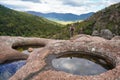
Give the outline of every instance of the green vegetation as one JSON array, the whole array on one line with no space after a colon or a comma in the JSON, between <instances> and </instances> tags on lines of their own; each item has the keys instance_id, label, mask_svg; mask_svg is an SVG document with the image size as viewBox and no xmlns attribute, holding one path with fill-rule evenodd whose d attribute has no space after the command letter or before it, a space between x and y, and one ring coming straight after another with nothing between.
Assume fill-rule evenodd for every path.
<instances>
[{"instance_id":1,"label":"green vegetation","mask_svg":"<svg viewBox=\"0 0 120 80\"><path fill-rule=\"evenodd\" d=\"M111 5L111 6L104 9L94 14L89 18L86 20L81 22L73 23L75 27L75 35L79 33L81 28L83 30L81 31L85 34L87 34L91 35L93 31L94 30L98 30L100 33L101 29L107 29L111 30L113 34L118 35L120 35L120 3L116 3L118 4ZM70 28L67 28L71 25L66 25L68 26L64 29L64 33L59 34L64 38L68 38L67 39L69 38L69 34L68 29Z\"/></svg>"},{"instance_id":2,"label":"green vegetation","mask_svg":"<svg viewBox=\"0 0 120 80\"><path fill-rule=\"evenodd\" d=\"M95 23L91 21L84 21L82 22L73 23L73 24L75 27L74 35L78 35L80 32L81 27L82 29L84 34L89 34L89 36L92 32L93 26L91 26ZM70 28L71 24L67 24L65 28L64 26L62 32L57 34L58 37L59 35L60 39L69 39L70 37L69 26Z\"/></svg>"},{"instance_id":3,"label":"green vegetation","mask_svg":"<svg viewBox=\"0 0 120 80\"><path fill-rule=\"evenodd\" d=\"M41 17L35 16L22 12L15 11L4 7L5 6L0 6L0 35L18 36L28 36L33 37L31 36L38 37L48 38L61 39L69 39L69 26L72 24L66 24L68 25L64 26L60 24L53 22ZM102 29L110 29L114 34L119 35L120 35L120 3L118 3L104 9L94 14L88 19L84 21L80 22L73 23L75 27L75 31L74 35L78 34L80 31L81 28L82 30L82 32L86 34L92 34L93 30L97 30L100 31Z\"/></svg>"},{"instance_id":4,"label":"green vegetation","mask_svg":"<svg viewBox=\"0 0 120 80\"><path fill-rule=\"evenodd\" d=\"M28 36L32 37L32 36L36 37L51 38L60 38L58 37L60 36L56 37L56 34L61 32L63 25L53 22L41 17L30 15L32 14L29 14L22 12L15 11L7 8L1 5L0 6L0 35L5 36L5 35L10 36L25 36L30 37Z\"/></svg>"},{"instance_id":5,"label":"green vegetation","mask_svg":"<svg viewBox=\"0 0 120 80\"><path fill-rule=\"evenodd\" d=\"M92 30L96 30L100 31L102 29L108 29L112 31L115 35L120 35L120 3L116 3L118 4L111 5L111 6L104 9L94 14L88 19L80 23L77 23L77 27L76 25L77 30L81 28L82 27L83 28L83 32L86 34L90 34L94 31Z\"/></svg>"},{"instance_id":6,"label":"green vegetation","mask_svg":"<svg viewBox=\"0 0 120 80\"><path fill-rule=\"evenodd\" d=\"M53 20L54 21L63 25L73 24L74 23L78 22L78 21L65 21ZM79 20L79 22L81 22L83 21L81 20Z\"/></svg>"}]
</instances>

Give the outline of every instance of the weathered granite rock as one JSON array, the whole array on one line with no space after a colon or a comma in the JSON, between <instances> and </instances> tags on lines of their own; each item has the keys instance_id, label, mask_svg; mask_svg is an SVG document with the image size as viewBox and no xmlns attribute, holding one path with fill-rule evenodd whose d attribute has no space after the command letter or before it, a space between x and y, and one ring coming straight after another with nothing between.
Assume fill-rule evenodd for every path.
<instances>
[{"instance_id":1,"label":"weathered granite rock","mask_svg":"<svg viewBox=\"0 0 120 80\"><path fill-rule=\"evenodd\" d=\"M113 40L120 40L120 36L116 36L111 39Z\"/></svg>"},{"instance_id":2,"label":"weathered granite rock","mask_svg":"<svg viewBox=\"0 0 120 80\"><path fill-rule=\"evenodd\" d=\"M24 54L10 48L6 46L0 46L0 52L1 50L0 55L0 63L4 63L5 61L18 60L23 60L28 58L28 55Z\"/></svg>"},{"instance_id":3,"label":"weathered granite rock","mask_svg":"<svg viewBox=\"0 0 120 80\"><path fill-rule=\"evenodd\" d=\"M72 37L72 41L70 40L57 40L39 39L38 41L41 45L41 41L44 40L42 43L43 45L43 42L46 46L43 48L38 49L32 52L29 56L27 60L27 61L26 65L25 65L12 76L9 80L120 80L120 46L120 42L118 39L117 41L113 40L106 40L102 38L93 36L95 37L93 37L88 35L79 35L73 38ZM50 54L60 54L61 52L65 52L68 51L82 51L91 53L91 55L98 55L105 57L106 59L110 59L113 64L115 67L115 68L106 72L102 73L98 75L90 76L85 76L75 75L61 71L49 70L44 70L46 64L47 64L45 60L46 60L45 58ZM22 39L26 40L26 42L31 39L33 38L28 39L24 38L19 38L17 41L17 43Z\"/></svg>"},{"instance_id":4,"label":"weathered granite rock","mask_svg":"<svg viewBox=\"0 0 120 80\"><path fill-rule=\"evenodd\" d=\"M18 46L31 45L38 45L45 46L49 41L49 39L37 38L30 38L16 37L4 36L0 36L0 63L4 63L6 61L14 60L27 59L28 57L28 55L26 54L24 54L18 51L13 49L12 47Z\"/></svg>"},{"instance_id":5,"label":"weathered granite rock","mask_svg":"<svg viewBox=\"0 0 120 80\"><path fill-rule=\"evenodd\" d=\"M96 30L95 30L92 32L92 36L99 36L101 34Z\"/></svg>"},{"instance_id":6,"label":"weathered granite rock","mask_svg":"<svg viewBox=\"0 0 120 80\"><path fill-rule=\"evenodd\" d=\"M100 33L100 36L106 39L112 39L113 37L113 36L112 32L108 29L102 29Z\"/></svg>"}]
</instances>

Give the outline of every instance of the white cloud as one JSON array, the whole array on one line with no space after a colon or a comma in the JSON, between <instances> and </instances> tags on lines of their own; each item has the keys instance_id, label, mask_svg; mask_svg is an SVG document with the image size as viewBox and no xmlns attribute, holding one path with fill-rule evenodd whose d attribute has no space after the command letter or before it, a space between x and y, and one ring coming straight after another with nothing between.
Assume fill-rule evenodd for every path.
<instances>
[{"instance_id":1,"label":"white cloud","mask_svg":"<svg viewBox=\"0 0 120 80\"><path fill-rule=\"evenodd\" d=\"M21 0L24 1L30 1L35 3L42 2L39 0Z\"/></svg>"},{"instance_id":2,"label":"white cloud","mask_svg":"<svg viewBox=\"0 0 120 80\"><path fill-rule=\"evenodd\" d=\"M120 2L120 0L50 0L52 1L48 0L0 0L0 4L2 4L6 6L16 10L29 11L34 11L47 13L51 12L64 13L68 13L81 14L89 12L97 11L106 7L110 5L115 3Z\"/></svg>"}]
</instances>

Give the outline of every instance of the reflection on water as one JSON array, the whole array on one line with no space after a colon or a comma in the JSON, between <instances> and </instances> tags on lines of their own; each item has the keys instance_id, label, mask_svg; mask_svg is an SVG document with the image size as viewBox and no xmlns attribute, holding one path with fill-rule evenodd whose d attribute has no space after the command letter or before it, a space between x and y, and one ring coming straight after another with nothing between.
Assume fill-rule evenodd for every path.
<instances>
[{"instance_id":1,"label":"reflection on water","mask_svg":"<svg viewBox=\"0 0 120 80\"><path fill-rule=\"evenodd\" d=\"M15 74L15 72L19 69L24 65L25 65L26 61L24 60L20 60L22 61L17 61L3 64L0 64L0 80L8 80L11 76Z\"/></svg>"},{"instance_id":2,"label":"reflection on water","mask_svg":"<svg viewBox=\"0 0 120 80\"><path fill-rule=\"evenodd\" d=\"M96 75L107 71L108 70L113 68L113 66L105 60L101 58L96 56L92 56L83 54L77 54L73 53L71 54L66 54L59 56L55 57L57 58L52 59L52 66L53 66L55 70L59 70L74 74L81 75Z\"/></svg>"}]
</instances>

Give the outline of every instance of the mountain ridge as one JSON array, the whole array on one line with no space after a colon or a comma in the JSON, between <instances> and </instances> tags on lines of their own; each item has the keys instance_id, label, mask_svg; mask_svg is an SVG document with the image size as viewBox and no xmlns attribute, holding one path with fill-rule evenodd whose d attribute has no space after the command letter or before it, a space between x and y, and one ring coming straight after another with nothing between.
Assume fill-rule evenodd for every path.
<instances>
[{"instance_id":1,"label":"mountain ridge","mask_svg":"<svg viewBox=\"0 0 120 80\"><path fill-rule=\"evenodd\" d=\"M54 20L52 21L56 20L63 21L73 21L84 20L88 18L89 17L95 13L93 12L92 12L84 14L78 15L70 13L54 13L56 12L48 13L44 13L32 11L27 11L27 13L39 16L44 17L50 20Z\"/></svg>"}]
</instances>

